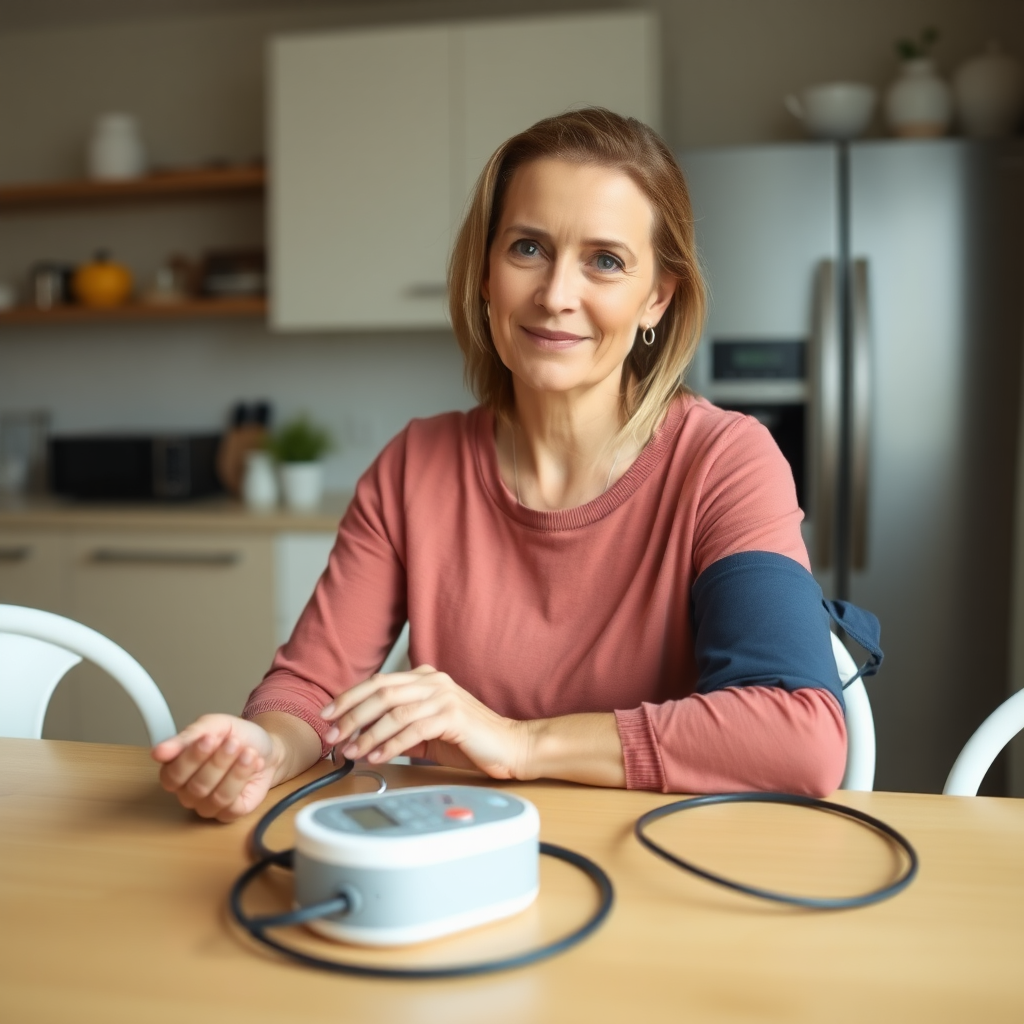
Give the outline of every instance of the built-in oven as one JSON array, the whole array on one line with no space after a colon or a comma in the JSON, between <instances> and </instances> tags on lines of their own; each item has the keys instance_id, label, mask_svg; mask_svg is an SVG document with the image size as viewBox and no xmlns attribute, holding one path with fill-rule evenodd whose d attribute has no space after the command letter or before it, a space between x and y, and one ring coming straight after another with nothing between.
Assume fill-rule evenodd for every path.
<instances>
[{"instance_id":1,"label":"built-in oven","mask_svg":"<svg viewBox=\"0 0 1024 1024\"><path fill-rule=\"evenodd\" d=\"M807 360L807 343L804 339L705 338L693 385L695 389L715 405L752 415L767 427L792 468L799 505L807 512L810 489L808 469L809 394Z\"/></svg>"}]
</instances>

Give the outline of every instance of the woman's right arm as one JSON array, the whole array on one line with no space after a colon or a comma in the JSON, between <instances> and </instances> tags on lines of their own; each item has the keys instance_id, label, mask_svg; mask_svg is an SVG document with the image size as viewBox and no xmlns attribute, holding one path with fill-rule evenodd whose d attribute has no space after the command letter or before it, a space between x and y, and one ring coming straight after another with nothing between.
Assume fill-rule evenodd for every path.
<instances>
[{"instance_id":1,"label":"woman's right arm","mask_svg":"<svg viewBox=\"0 0 1024 1024\"><path fill-rule=\"evenodd\" d=\"M401 524L405 431L392 441L359 481L353 501L343 519L327 566L289 641L279 650L269 673L251 695L241 718L224 714L205 715L153 749L153 758L161 763L161 785L202 816L229 821L255 810L273 787L313 766L330 748L321 738L330 726L319 715L323 706L342 691L374 674L406 619L403 553L397 549L392 524Z\"/></svg>"},{"instance_id":2,"label":"woman's right arm","mask_svg":"<svg viewBox=\"0 0 1024 1024\"><path fill-rule=\"evenodd\" d=\"M227 822L250 813L262 803L270 788L305 771L320 759L321 747L319 736L305 721L285 713L267 712L250 721L225 714L213 714L202 716L175 736L157 745L152 752L154 759L161 763L160 782L164 789L175 794L183 806L194 810L201 816Z\"/></svg>"}]
</instances>

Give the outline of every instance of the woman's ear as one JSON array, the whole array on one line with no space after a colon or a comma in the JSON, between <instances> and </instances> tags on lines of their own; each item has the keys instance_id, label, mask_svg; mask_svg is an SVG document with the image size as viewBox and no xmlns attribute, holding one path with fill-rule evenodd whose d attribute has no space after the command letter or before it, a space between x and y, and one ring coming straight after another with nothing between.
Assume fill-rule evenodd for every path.
<instances>
[{"instance_id":1,"label":"woman's ear","mask_svg":"<svg viewBox=\"0 0 1024 1024\"><path fill-rule=\"evenodd\" d=\"M679 283L677 278L664 274L659 273L655 287L651 294L644 314L641 319L641 324L649 324L655 326L659 323L674 295Z\"/></svg>"}]
</instances>

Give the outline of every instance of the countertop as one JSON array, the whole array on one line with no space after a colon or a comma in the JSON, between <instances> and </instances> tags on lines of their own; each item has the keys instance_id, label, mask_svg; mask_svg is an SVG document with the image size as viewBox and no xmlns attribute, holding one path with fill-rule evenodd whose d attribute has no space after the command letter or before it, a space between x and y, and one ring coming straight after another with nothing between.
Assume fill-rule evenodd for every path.
<instances>
[{"instance_id":1,"label":"countertop","mask_svg":"<svg viewBox=\"0 0 1024 1024\"><path fill-rule=\"evenodd\" d=\"M21 499L0 499L0 529L45 529L62 530L88 528L247 532L333 532L351 499L351 493L327 494L317 510L307 513L293 512L281 507L265 512L253 511L237 500L221 497L176 503L111 503L72 501L53 498Z\"/></svg>"}]
</instances>

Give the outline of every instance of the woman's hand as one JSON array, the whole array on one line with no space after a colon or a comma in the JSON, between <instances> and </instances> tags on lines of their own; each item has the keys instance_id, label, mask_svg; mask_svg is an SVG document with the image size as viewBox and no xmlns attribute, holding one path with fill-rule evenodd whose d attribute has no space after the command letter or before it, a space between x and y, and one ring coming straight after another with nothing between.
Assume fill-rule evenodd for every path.
<instances>
[{"instance_id":1,"label":"woman's hand","mask_svg":"<svg viewBox=\"0 0 1024 1024\"><path fill-rule=\"evenodd\" d=\"M321 710L321 717L335 723L325 736L326 743L335 743L345 757L380 763L418 747L417 753L449 767L476 768L497 779L521 778L520 771L528 756L528 724L501 717L456 684L449 676L426 664L411 671L376 675L338 696Z\"/></svg>"},{"instance_id":2,"label":"woman's hand","mask_svg":"<svg viewBox=\"0 0 1024 1024\"><path fill-rule=\"evenodd\" d=\"M278 760L272 735L258 724L225 714L212 714L202 716L175 736L156 745L152 751L153 758L161 763L160 782L164 789L175 794L183 806L194 810L201 816L227 822L249 813L260 805L272 785L279 781L275 776Z\"/></svg>"}]
</instances>

